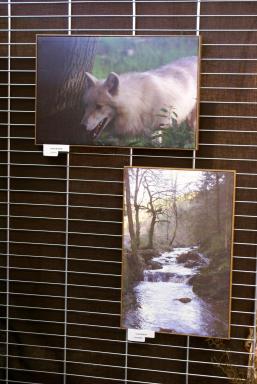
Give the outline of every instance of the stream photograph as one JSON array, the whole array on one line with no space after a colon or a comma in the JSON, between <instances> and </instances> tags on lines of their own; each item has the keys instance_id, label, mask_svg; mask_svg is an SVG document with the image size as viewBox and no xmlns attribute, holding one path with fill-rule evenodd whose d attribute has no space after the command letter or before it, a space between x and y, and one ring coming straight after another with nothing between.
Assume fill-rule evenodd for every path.
<instances>
[{"instance_id":1,"label":"stream photograph","mask_svg":"<svg viewBox=\"0 0 257 384\"><path fill-rule=\"evenodd\" d=\"M230 333L231 272L235 183L235 172L224 170L203 170L135 167L124 167L123 244L121 328L152 330L158 332L221 338L229 338Z\"/></svg>"}]
</instances>

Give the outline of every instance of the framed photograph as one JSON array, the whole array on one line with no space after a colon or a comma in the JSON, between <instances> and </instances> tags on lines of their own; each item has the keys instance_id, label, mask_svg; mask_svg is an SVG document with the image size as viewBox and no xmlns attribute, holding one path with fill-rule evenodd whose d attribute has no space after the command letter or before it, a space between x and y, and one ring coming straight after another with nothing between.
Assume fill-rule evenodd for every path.
<instances>
[{"instance_id":1,"label":"framed photograph","mask_svg":"<svg viewBox=\"0 0 257 384\"><path fill-rule=\"evenodd\" d=\"M37 35L37 84L36 107L36 144L66 144L77 145L177 149L190 150L197 149L198 131L200 36L91 36Z\"/></svg>"},{"instance_id":2,"label":"framed photograph","mask_svg":"<svg viewBox=\"0 0 257 384\"><path fill-rule=\"evenodd\" d=\"M160 168L126 167L124 171L123 249L122 280L122 303L121 328L144 329L159 332L219 338L230 338L230 313L233 229L235 182L235 171L219 170L197 170Z\"/></svg>"}]
</instances>

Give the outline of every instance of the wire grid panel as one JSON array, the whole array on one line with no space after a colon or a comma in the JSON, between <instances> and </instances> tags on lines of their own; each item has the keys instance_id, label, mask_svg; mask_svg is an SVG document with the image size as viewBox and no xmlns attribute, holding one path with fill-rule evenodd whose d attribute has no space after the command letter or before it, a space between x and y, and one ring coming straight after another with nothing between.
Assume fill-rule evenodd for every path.
<instances>
[{"instance_id":1,"label":"wire grid panel","mask_svg":"<svg viewBox=\"0 0 257 384\"><path fill-rule=\"evenodd\" d=\"M1 121L1 221L2 225L1 252L2 319L1 362L1 382L14 383L86 383L90 384L121 383L167 384L171 383L227 383L228 379L220 362L225 352L235 372L240 368L246 373L249 356L245 346L250 330L255 328L255 310L257 222L256 205L257 171L256 99L257 1L191 1L187 0L175 1L75 1L0 1L1 27L0 53ZM158 334L155 339L145 343L127 343L125 330L119 329L121 268L122 167L129 164L147 166L163 166L189 168L237 169L237 180L233 275L231 340L223 343L218 348L203 338ZM69 155L61 155L55 159L42 157L42 147L34 145L35 85L35 37L37 33L91 34L201 34L203 39L201 76L200 145L198 152L150 150L105 149L74 147Z\"/></svg>"}]
</instances>

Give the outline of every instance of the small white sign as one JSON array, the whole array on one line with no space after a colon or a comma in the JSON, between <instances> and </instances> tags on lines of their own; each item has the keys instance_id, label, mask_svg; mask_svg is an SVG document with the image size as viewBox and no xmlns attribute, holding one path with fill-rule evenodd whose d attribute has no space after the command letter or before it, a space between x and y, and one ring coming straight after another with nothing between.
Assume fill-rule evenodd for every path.
<instances>
[{"instance_id":1,"label":"small white sign","mask_svg":"<svg viewBox=\"0 0 257 384\"><path fill-rule=\"evenodd\" d=\"M69 152L71 146L67 145L44 144L43 147L43 156L48 156L57 157L60 151L61 152Z\"/></svg>"},{"instance_id":2,"label":"small white sign","mask_svg":"<svg viewBox=\"0 0 257 384\"><path fill-rule=\"evenodd\" d=\"M127 337L128 341L146 342L145 341L146 336L147 337L150 338L154 338L155 336L155 332L150 330L134 329L128 329L127 332Z\"/></svg>"}]
</instances>

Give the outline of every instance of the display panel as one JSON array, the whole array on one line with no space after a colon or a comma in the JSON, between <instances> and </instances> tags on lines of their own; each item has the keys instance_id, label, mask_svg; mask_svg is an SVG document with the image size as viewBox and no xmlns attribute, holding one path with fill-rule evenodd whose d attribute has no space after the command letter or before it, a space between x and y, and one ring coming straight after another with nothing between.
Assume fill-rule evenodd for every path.
<instances>
[{"instance_id":1,"label":"display panel","mask_svg":"<svg viewBox=\"0 0 257 384\"><path fill-rule=\"evenodd\" d=\"M223 338L228 338L230 329L231 269L233 231L235 172L219 170L195 170L159 168L126 167L124 177L123 245L122 296L122 306L121 327L136 329L146 329L162 332Z\"/></svg>"},{"instance_id":2,"label":"display panel","mask_svg":"<svg viewBox=\"0 0 257 384\"><path fill-rule=\"evenodd\" d=\"M192 149L197 149L199 86L200 41L199 36L44 36L38 35L37 40L37 87L36 110L36 144L65 144L99 146Z\"/></svg>"}]
</instances>

